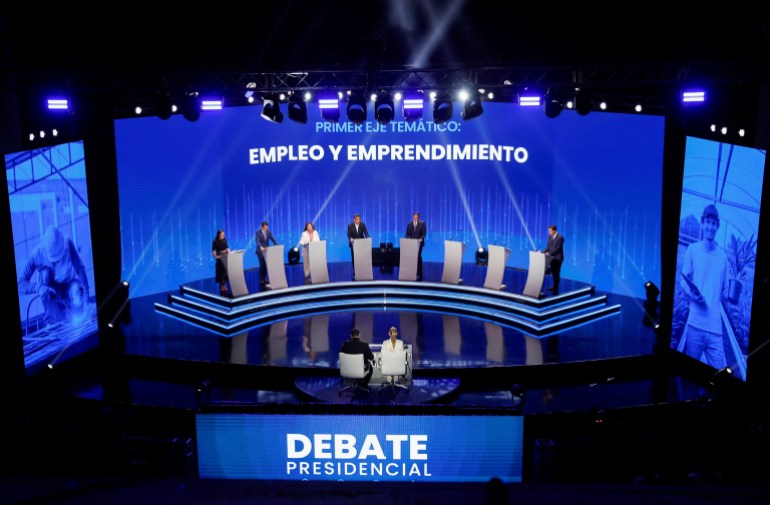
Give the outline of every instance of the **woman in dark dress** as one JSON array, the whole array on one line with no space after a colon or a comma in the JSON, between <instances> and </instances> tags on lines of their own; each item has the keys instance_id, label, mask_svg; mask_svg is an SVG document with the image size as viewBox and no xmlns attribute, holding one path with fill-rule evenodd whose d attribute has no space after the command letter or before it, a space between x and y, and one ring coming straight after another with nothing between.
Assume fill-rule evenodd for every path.
<instances>
[{"instance_id":1,"label":"woman in dark dress","mask_svg":"<svg viewBox=\"0 0 770 505\"><path fill-rule=\"evenodd\" d=\"M222 257L223 254L229 254L230 250L226 239L224 230L218 230L215 238L212 244L212 255L216 258L215 265L215 277L216 281L220 286L220 293L224 294L227 293L226 283L228 280L227 271L224 263Z\"/></svg>"}]
</instances>

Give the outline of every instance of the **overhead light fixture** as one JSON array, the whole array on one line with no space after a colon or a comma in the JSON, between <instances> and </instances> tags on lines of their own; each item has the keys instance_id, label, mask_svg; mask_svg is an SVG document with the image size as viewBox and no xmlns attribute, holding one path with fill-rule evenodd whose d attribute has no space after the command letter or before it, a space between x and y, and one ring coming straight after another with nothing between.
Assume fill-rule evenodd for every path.
<instances>
[{"instance_id":1,"label":"overhead light fixture","mask_svg":"<svg viewBox=\"0 0 770 505\"><path fill-rule=\"evenodd\" d=\"M263 106L261 116L268 121L275 123L281 123L283 120L283 115L280 110L280 102L278 96L275 94L270 94L263 98Z\"/></svg>"},{"instance_id":2,"label":"overhead light fixture","mask_svg":"<svg viewBox=\"0 0 770 505\"><path fill-rule=\"evenodd\" d=\"M683 104L700 104L705 102L705 91L699 90L690 90L688 91L683 91L682 94L681 100Z\"/></svg>"},{"instance_id":3,"label":"overhead light fixture","mask_svg":"<svg viewBox=\"0 0 770 505\"><path fill-rule=\"evenodd\" d=\"M347 109L347 116L350 121L355 124L361 124L365 122L367 117L366 100L364 93L354 91L349 95Z\"/></svg>"},{"instance_id":4,"label":"overhead light fixture","mask_svg":"<svg viewBox=\"0 0 770 505\"><path fill-rule=\"evenodd\" d=\"M583 90L577 90L575 98L575 109L578 114L584 116L589 114L593 108L591 100L589 95Z\"/></svg>"},{"instance_id":5,"label":"overhead light fixture","mask_svg":"<svg viewBox=\"0 0 770 505\"><path fill-rule=\"evenodd\" d=\"M465 101L463 111L461 112L461 116L464 120L468 120L476 118L480 116L483 112L482 104L481 99L481 94L478 92L472 92Z\"/></svg>"},{"instance_id":6,"label":"overhead light fixture","mask_svg":"<svg viewBox=\"0 0 770 505\"><path fill-rule=\"evenodd\" d=\"M301 94L295 92L292 94L288 104L288 116L290 120L303 124L306 124L308 120L307 105Z\"/></svg>"},{"instance_id":7,"label":"overhead light fixture","mask_svg":"<svg viewBox=\"0 0 770 505\"><path fill-rule=\"evenodd\" d=\"M559 116L563 109L562 103L555 94L550 91L545 95L545 115L549 118L555 118Z\"/></svg>"},{"instance_id":8,"label":"overhead light fixture","mask_svg":"<svg viewBox=\"0 0 770 505\"><path fill-rule=\"evenodd\" d=\"M433 103L433 122L439 124L449 121L453 115L453 103L451 97L448 93L437 93Z\"/></svg>"},{"instance_id":9,"label":"overhead light fixture","mask_svg":"<svg viewBox=\"0 0 770 505\"><path fill-rule=\"evenodd\" d=\"M190 93L183 98L181 105L181 110L183 117L189 121L193 122L197 121L200 117L200 110L198 98L197 93Z\"/></svg>"},{"instance_id":10,"label":"overhead light fixture","mask_svg":"<svg viewBox=\"0 0 770 505\"><path fill-rule=\"evenodd\" d=\"M424 94L420 91L415 92L405 92L402 101L402 113L405 121L413 121L422 119L424 104Z\"/></svg>"},{"instance_id":11,"label":"overhead light fixture","mask_svg":"<svg viewBox=\"0 0 770 505\"><path fill-rule=\"evenodd\" d=\"M57 98L47 98L47 106L48 110L57 111L69 111L69 100L66 98L55 97Z\"/></svg>"},{"instance_id":12,"label":"overhead light fixture","mask_svg":"<svg viewBox=\"0 0 770 505\"><path fill-rule=\"evenodd\" d=\"M320 93L318 103L323 118L327 121L337 123L340 117L339 96L336 92L327 92L325 93Z\"/></svg>"},{"instance_id":13,"label":"overhead light fixture","mask_svg":"<svg viewBox=\"0 0 770 505\"><path fill-rule=\"evenodd\" d=\"M155 112L158 117L163 120L166 120L170 118L173 112L172 104L170 96L165 94L159 96L156 100L155 107Z\"/></svg>"},{"instance_id":14,"label":"overhead light fixture","mask_svg":"<svg viewBox=\"0 0 770 505\"><path fill-rule=\"evenodd\" d=\"M388 92L382 92L377 95L374 104L374 118L381 124L388 124L394 117L395 112L394 100Z\"/></svg>"},{"instance_id":15,"label":"overhead light fixture","mask_svg":"<svg viewBox=\"0 0 770 505\"><path fill-rule=\"evenodd\" d=\"M223 101L220 99L205 99L201 101L201 110L207 111L210 110L222 110L223 106Z\"/></svg>"},{"instance_id":16,"label":"overhead light fixture","mask_svg":"<svg viewBox=\"0 0 770 505\"><path fill-rule=\"evenodd\" d=\"M539 107L541 103L541 98L539 95L531 94L520 94L518 98L518 102L520 106L525 107Z\"/></svg>"}]
</instances>

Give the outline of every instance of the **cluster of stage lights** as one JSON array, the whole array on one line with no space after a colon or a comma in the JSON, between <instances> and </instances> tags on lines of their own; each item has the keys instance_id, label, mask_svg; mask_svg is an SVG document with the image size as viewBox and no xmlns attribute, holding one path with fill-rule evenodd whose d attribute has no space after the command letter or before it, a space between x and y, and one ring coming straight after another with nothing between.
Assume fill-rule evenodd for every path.
<instances>
[{"instance_id":1,"label":"cluster of stage lights","mask_svg":"<svg viewBox=\"0 0 770 505\"><path fill-rule=\"evenodd\" d=\"M365 123L370 107L375 120L382 124L386 124L395 119L398 104L404 121L413 121L422 119L426 104L424 91L411 91L397 92L383 91L366 96L362 90L343 91L320 91L317 95L317 103L324 121L340 122L343 109L349 121L355 124ZM606 101L593 99L583 90L577 88L571 93L554 93L549 90L545 94L524 91L518 94L517 101L521 107L543 108L547 117L555 119L564 109L574 110L581 115L586 115L595 108L604 112L609 108ZM261 116L270 122L281 123L284 117L281 107L286 107L289 120L304 124L308 121L307 106L313 99L312 93L295 91L260 94L252 86L245 91L246 104L261 102L262 108ZM153 102L149 113L143 106L137 105L134 110L135 115L140 116L151 113L164 120L179 112L190 121L198 121L201 111L214 111L223 109L226 101L221 98L205 98L194 92L174 99L167 95L161 95ZM455 98L463 105L460 116L465 120L476 118L483 113L482 100L495 100L494 92L479 89L475 91L461 91L456 94L446 91L433 91L428 94L434 123L443 123L453 119ZM685 107L702 105L706 100L706 92L699 90L688 90L681 93L681 102ZM47 100L48 109L53 112L66 112L70 110L68 98L56 97ZM29 132L29 140L44 139L48 136L55 137L60 133L57 128ZM727 135L730 128L711 123L710 132ZM638 113L644 112L643 104L636 104L632 109ZM738 136L745 137L745 128L735 130Z\"/></svg>"}]
</instances>

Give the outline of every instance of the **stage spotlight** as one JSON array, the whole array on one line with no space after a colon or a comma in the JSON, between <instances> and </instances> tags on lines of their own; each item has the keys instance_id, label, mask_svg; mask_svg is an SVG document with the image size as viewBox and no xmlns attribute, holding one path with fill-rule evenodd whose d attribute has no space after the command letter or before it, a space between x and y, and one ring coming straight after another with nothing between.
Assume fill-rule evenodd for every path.
<instances>
[{"instance_id":1,"label":"stage spotlight","mask_svg":"<svg viewBox=\"0 0 770 505\"><path fill-rule=\"evenodd\" d=\"M549 92L545 97L545 115L549 118L555 118L559 116L562 111L563 107L560 101L554 95Z\"/></svg>"},{"instance_id":2,"label":"stage spotlight","mask_svg":"<svg viewBox=\"0 0 770 505\"><path fill-rule=\"evenodd\" d=\"M263 107L261 115L264 119L274 123L281 123L283 120L283 115L280 110L279 99L277 95L271 94L263 98Z\"/></svg>"},{"instance_id":3,"label":"stage spotlight","mask_svg":"<svg viewBox=\"0 0 770 505\"><path fill-rule=\"evenodd\" d=\"M288 116L290 120L303 124L307 123L308 119L306 102L300 94L294 93L289 100L288 109Z\"/></svg>"},{"instance_id":4,"label":"stage spotlight","mask_svg":"<svg viewBox=\"0 0 770 505\"><path fill-rule=\"evenodd\" d=\"M200 117L200 110L198 98L197 93L192 93L194 94L189 94L184 97L181 104L181 110L183 117L189 121L193 122L197 121Z\"/></svg>"},{"instance_id":5,"label":"stage spotlight","mask_svg":"<svg viewBox=\"0 0 770 505\"><path fill-rule=\"evenodd\" d=\"M394 117L394 109L395 111L394 101L388 92L382 92L376 96L374 107L374 118L381 124L388 124Z\"/></svg>"},{"instance_id":6,"label":"stage spotlight","mask_svg":"<svg viewBox=\"0 0 770 505\"><path fill-rule=\"evenodd\" d=\"M294 265L299 263L300 257L300 251L298 246L294 246L296 247L291 248L288 253L288 262L290 265Z\"/></svg>"},{"instance_id":7,"label":"stage spotlight","mask_svg":"<svg viewBox=\"0 0 770 505\"><path fill-rule=\"evenodd\" d=\"M475 254L475 259L476 265L488 265L488 251L480 246L477 250Z\"/></svg>"},{"instance_id":8,"label":"stage spotlight","mask_svg":"<svg viewBox=\"0 0 770 505\"><path fill-rule=\"evenodd\" d=\"M658 297L660 293L659 289L653 282L647 281L644 286L646 293L646 300L644 304L645 312L643 322L644 326L651 327L658 327L659 313L658 308L659 306Z\"/></svg>"},{"instance_id":9,"label":"stage spotlight","mask_svg":"<svg viewBox=\"0 0 770 505\"><path fill-rule=\"evenodd\" d=\"M646 294L646 298L648 303L658 303L658 297L660 294L660 290L655 284L649 281L644 284Z\"/></svg>"},{"instance_id":10,"label":"stage spotlight","mask_svg":"<svg viewBox=\"0 0 770 505\"><path fill-rule=\"evenodd\" d=\"M476 92L472 92L466 100L464 106L461 116L464 120L468 120L473 119L480 116L483 112L480 93Z\"/></svg>"},{"instance_id":11,"label":"stage spotlight","mask_svg":"<svg viewBox=\"0 0 770 505\"><path fill-rule=\"evenodd\" d=\"M320 93L318 103L323 118L328 122L337 123L340 117L339 96L336 92L328 92L326 93Z\"/></svg>"},{"instance_id":12,"label":"stage spotlight","mask_svg":"<svg viewBox=\"0 0 770 505\"><path fill-rule=\"evenodd\" d=\"M367 113L366 96L361 92L352 92L348 99L347 112L347 116L350 121L355 124L361 124L366 121Z\"/></svg>"},{"instance_id":13,"label":"stage spotlight","mask_svg":"<svg viewBox=\"0 0 770 505\"><path fill-rule=\"evenodd\" d=\"M449 94L444 93L442 94L437 94L433 102L433 122L438 124L447 122L453 117L453 105L451 97Z\"/></svg>"},{"instance_id":14,"label":"stage spotlight","mask_svg":"<svg viewBox=\"0 0 770 505\"><path fill-rule=\"evenodd\" d=\"M589 96L585 93L587 92L581 90L576 93L575 100L575 109L578 114L583 116L587 115L591 112L592 108L592 103Z\"/></svg>"},{"instance_id":15,"label":"stage spotlight","mask_svg":"<svg viewBox=\"0 0 770 505\"><path fill-rule=\"evenodd\" d=\"M422 92L405 92L402 102L402 113L405 121L410 121L419 120L422 118L424 105L424 96Z\"/></svg>"}]
</instances>

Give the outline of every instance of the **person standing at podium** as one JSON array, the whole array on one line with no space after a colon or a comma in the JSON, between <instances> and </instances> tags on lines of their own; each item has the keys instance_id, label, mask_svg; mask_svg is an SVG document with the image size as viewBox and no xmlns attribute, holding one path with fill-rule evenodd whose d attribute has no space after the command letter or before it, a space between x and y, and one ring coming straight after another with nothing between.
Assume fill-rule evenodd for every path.
<instances>
[{"instance_id":1,"label":"person standing at podium","mask_svg":"<svg viewBox=\"0 0 770 505\"><path fill-rule=\"evenodd\" d=\"M551 272L553 284L548 290L555 294L559 294L560 274L561 267L564 257L563 251L564 241L564 236L558 233L556 224L551 224L548 228L548 232L549 236L546 248L541 252L545 253Z\"/></svg>"},{"instance_id":2,"label":"person standing at podium","mask_svg":"<svg viewBox=\"0 0 770 505\"><path fill-rule=\"evenodd\" d=\"M424 245L424 240L427 233L427 230L425 222L420 220L419 212L414 212L412 221L407 225L405 238L419 240L418 262L417 267L417 280L422 281L422 252Z\"/></svg>"},{"instance_id":3,"label":"person standing at podium","mask_svg":"<svg viewBox=\"0 0 770 505\"><path fill-rule=\"evenodd\" d=\"M269 228L269 224L266 220L261 223L261 228L256 233L256 243L257 245L256 252L259 262L259 272L261 285L265 285L267 282L267 266L265 257L267 248L269 247L271 240L274 245L277 245L277 241Z\"/></svg>"},{"instance_id":4,"label":"person standing at podium","mask_svg":"<svg viewBox=\"0 0 770 505\"><path fill-rule=\"evenodd\" d=\"M229 247L224 230L219 229L217 232L215 238L212 243L212 254L215 258L215 280L220 286L220 294L227 294L227 288L226 284L228 280L227 270L223 260L223 255L231 253Z\"/></svg>"},{"instance_id":5,"label":"person standing at podium","mask_svg":"<svg viewBox=\"0 0 770 505\"><path fill-rule=\"evenodd\" d=\"M303 264L305 282L309 282L310 278L309 246L310 242L321 241L320 236L317 230L315 230L313 223L307 222L301 236L299 244L302 246Z\"/></svg>"},{"instance_id":6,"label":"person standing at podium","mask_svg":"<svg viewBox=\"0 0 770 505\"><path fill-rule=\"evenodd\" d=\"M355 268L353 243L355 239L369 238L370 236L364 222L362 222L360 214L354 214L353 222L348 225L347 234L349 241L349 245L351 253L351 259Z\"/></svg>"}]
</instances>

